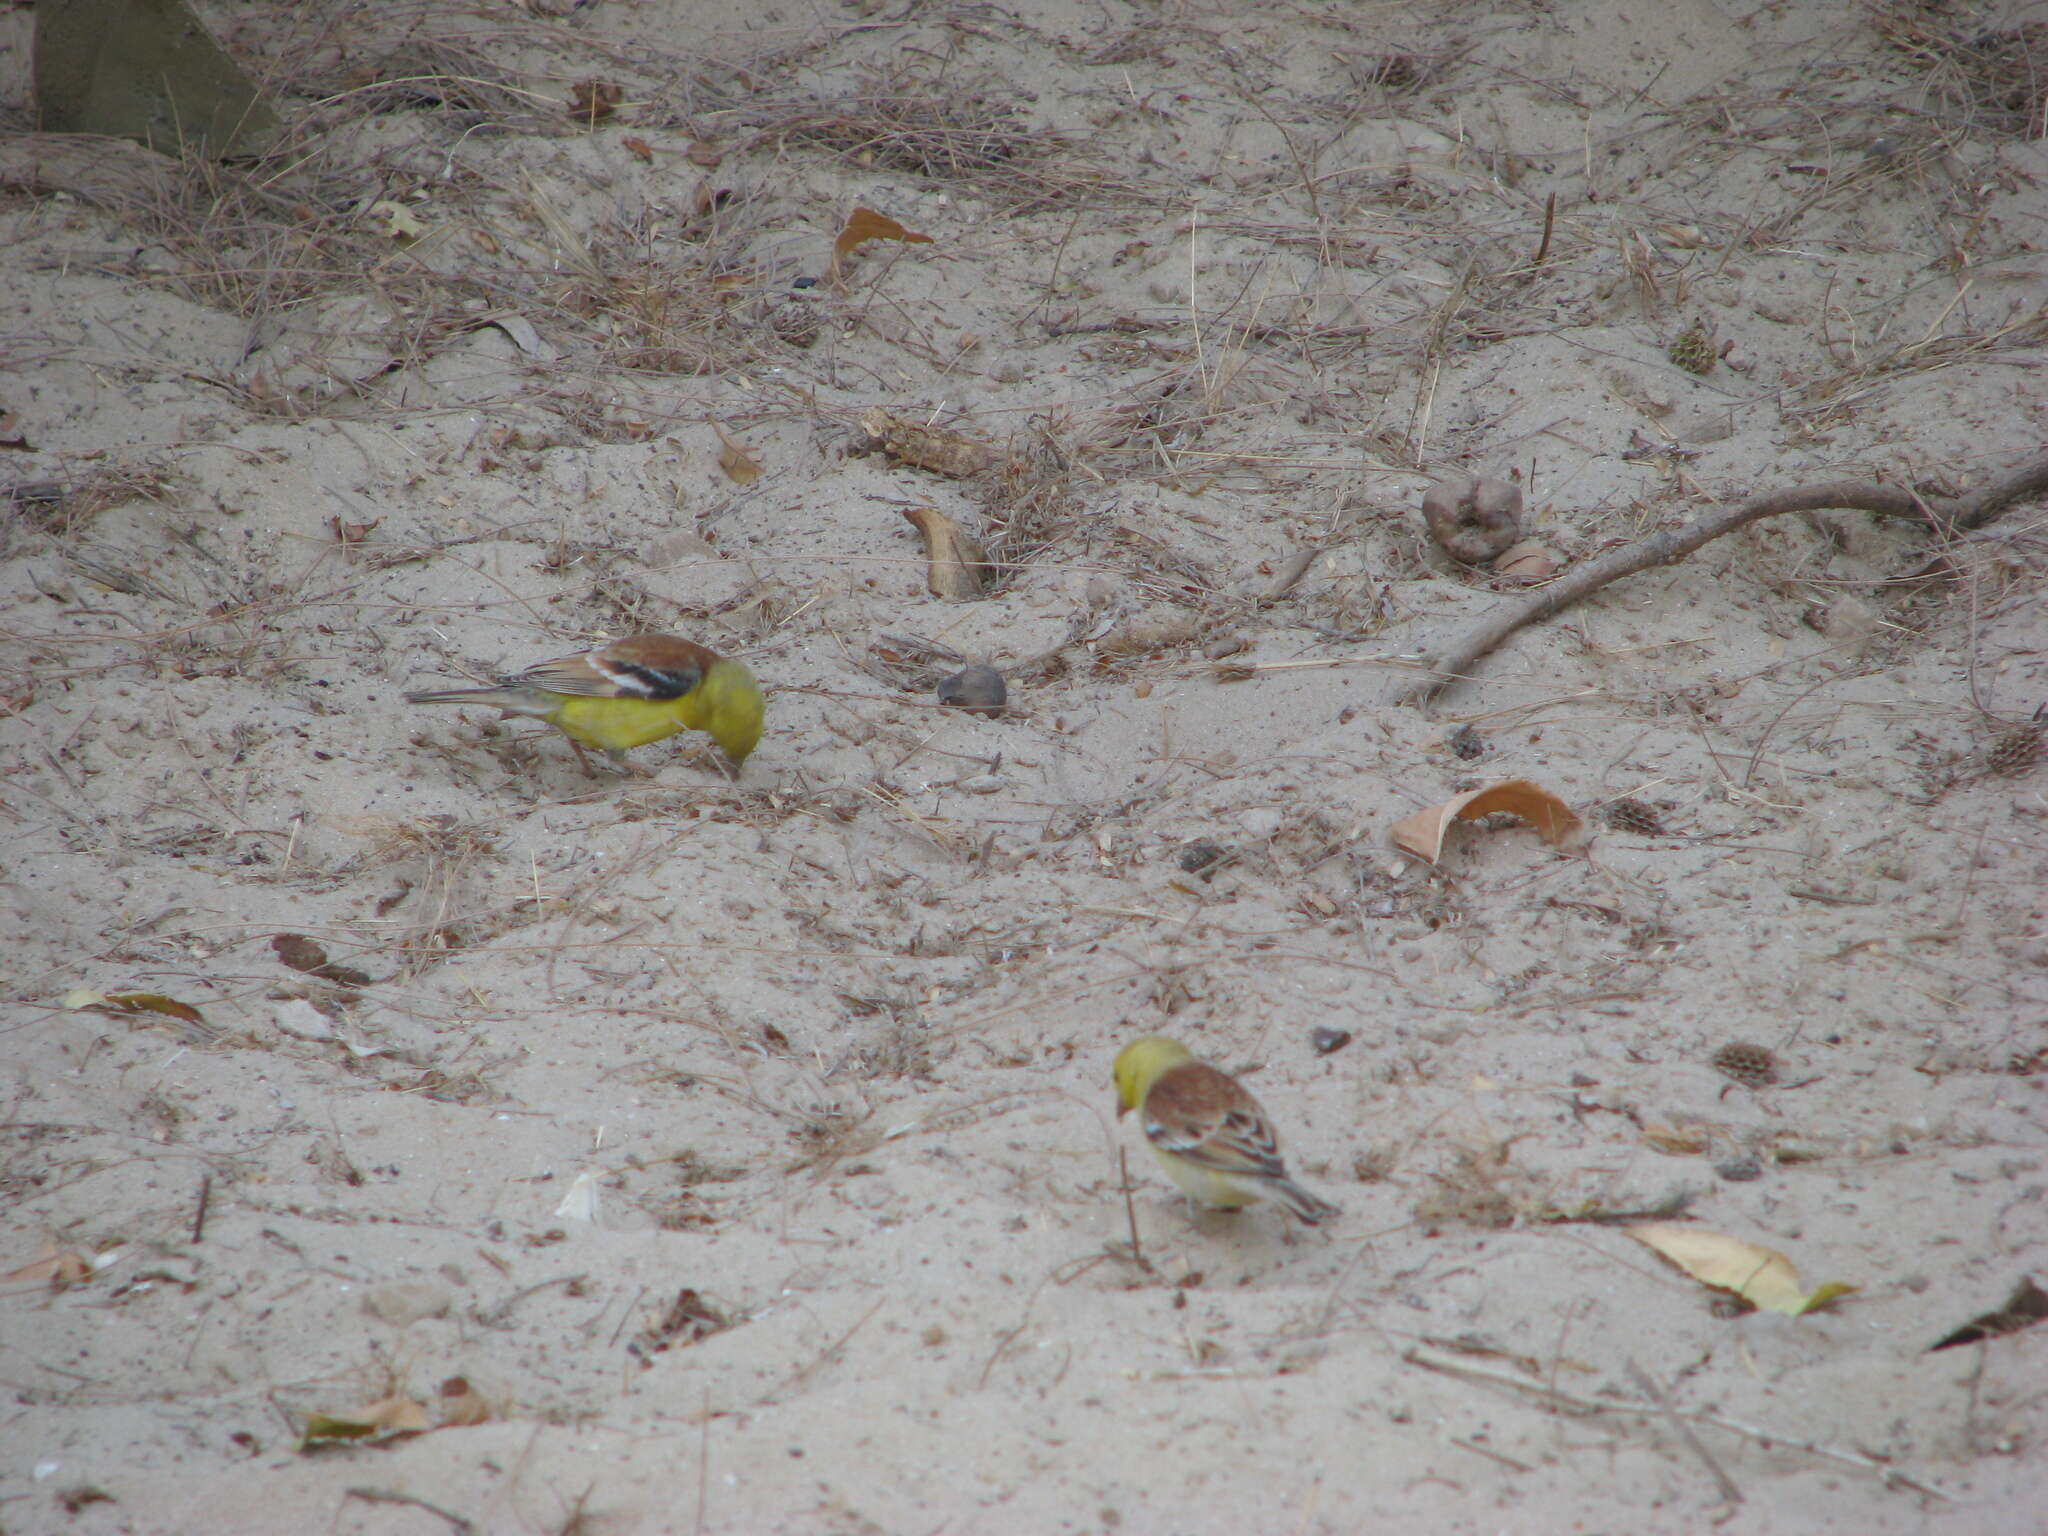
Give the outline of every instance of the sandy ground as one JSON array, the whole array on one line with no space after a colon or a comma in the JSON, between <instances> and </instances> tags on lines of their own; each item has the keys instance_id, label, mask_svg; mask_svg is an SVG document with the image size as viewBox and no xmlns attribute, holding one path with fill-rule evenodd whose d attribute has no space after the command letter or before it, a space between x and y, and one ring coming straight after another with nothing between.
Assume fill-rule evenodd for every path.
<instances>
[{"instance_id":1,"label":"sandy ground","mask_svg":"<svg viewBox=\"0 0 2048 1536\"><path fill-rule=\"evenodd\" d=\"M1417 513L1426 486L1461 473L1514 477L1532 536L1565 568L1753 493L1846 478L1956 493L2005 474L2048 442L2048 19L2039 7L1792 4L770 5L212 6L219 35L273 85L292 132L267 160L218 169L27 135L29 10L1 14L0 287L0 802L6 838L0 1525L6 1532L1355 1532L2040 1531L2048 1497L2048 1328L1927 1352L2048 1265L2048 773L2021 727L2048 695L2047 533L2038 499L1967 535L1845 510L1762 521L1517 634L1429 711L1393 701L1424 661L1523 589L1435 550ZM555 732L398 697L650 629L743 655L773 691L766 741L731 783L690 735L587 775ZM1115 1049L1159 1029L1243 1074L1276 1116L1297 1175L1346 1209L1331 1227L1190 1212L1171 1189L1109 1113ZM1602 1219L1654 1211L1783 1252L1805 1280L1860 1288L1820 1313L1740 1312ZM1392 848L1392 823L1469 786L1521 776L1565 798L1595 835L1567 853L1511 821L1458 828L1433 870ZM909 506L956 518L1003 563L979 599L930 593ZM994 467L960 478L861 447L873 409L985 444ZM1006 718L939 708L932 683L965 658L1011 672ZM389 1439L300 1450L308 1418L380 1404ZM831 253L858 205L930 237ZM1739 1085L1713 1063L1735 1041L1775 1053L1776 1082ZM173 999L190 1015L77 1006L80 991Z\"/></svg>"}]
</instances>

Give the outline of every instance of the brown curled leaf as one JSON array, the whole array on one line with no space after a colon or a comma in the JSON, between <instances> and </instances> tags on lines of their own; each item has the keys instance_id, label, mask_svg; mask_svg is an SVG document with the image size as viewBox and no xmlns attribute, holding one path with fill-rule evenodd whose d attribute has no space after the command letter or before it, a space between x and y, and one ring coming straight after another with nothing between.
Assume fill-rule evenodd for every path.
<instances>
[{"instance_id":1,"label":"brown curled leaf","mask_svg":"<svg viewBox=\"0 0 2048 1536\"><path fill-rule=\"evenodd\" d=\"M439 1427L470 1427L487 1422L493 1417L490 1405L465 1376L452 1376L443 1381L439 1388Z\"/></svg>"},{"instance_id":2,"label":"brown curled leaf","mask_svg":"<svg viewBox=\"0 0 2048 1536\"><path fill-rule=\"evenodd\" d=\"M1550 845L1568 853L1580 847L1586 835L1583 821L1559 797L1531 781L1518 779L1499 782L1455 797L1402 819L1391 829L1395 845L1433 864L1439 860L1446 831L1455 820L1471 820L1497 813L1512 814L1532 824Z\"/></svg>"},{"instance_id":3,"label":"brown curled leaf","mask_svg":"<svg viewBox=\"0 0 2048 1536\"><path fill-rule=\"evenodd\" d=\"M623 89L615 83L592 78L576 82L572 88L569 104L570 115L590 125L613 115L623 98Z\"/></svg>"},{"instance_id":4,"label":"brown curled leaf","mask_svg":"<svg viewBox=\"0 0 2048 1536\"><path fill-rule=\"evenodd\" d=\"M303 935L281 933L272 937L271 946L281 963L296 971L344 986L358 988L372 984L373 978L360 970L331 962L321 944Z\"/></svg>"},{"instance_id":5,"label":"brown curled leaf","mask_svg":"<svg viewBox=\"0 0 2048 1536\"><path fill-rule=\"evenodd\" d=\"M47 1284L52 1290L60 1291L89 1280L95 1270L91 1258L75 1250L57 1248L53 1243L45 1241L38 1258L0 1276L0 1280Z\"/></svg>"},{"instance_id":6,"label":"brown curled leaf","mask_svg":"<svg viewBox=\"0 0 2048 1536\"><path fill-rule=\"evenodd\" d=\"M932 237L909 229L894 219L864 207L855 207L833 243L832 274L837 278L846 257L861 245L872 240L883 239L906 243L933 243Z\"/></svg>"},{"instance_id":7,"label":"brown curled leaf","mask_svg":"<svg viewBox=\"0 0 2048 1536\"><path fill-rule=\"evenodd\" d=\"M719 466L736 485L747 486L758 480L763 472L761 464L749 454L745 447L714 422L713 427L722 444L718 457Z\"/></svg>"},{"instance_id":8,"label":"brown curled leaf","mask_svg":"<svg viewBox=\"0 0 2048 1536\"><path fill-rule=\"evenodd\" d=\"M932 506L905 508L902 515L918 530L925 542L927 558L927 583L934 595L953 600L967 600L981 596L989 568L988 556L979 542L952 519Z\"/></svg>"},{"instance_id":9,"label":"brown curled leaf","mask_svg":"<svg viewBox=\"0 0 2048 1536\"><path fill-rule=\"evenodd\" d=\"M1929 1347L1929 1352L1956 1347L2018 1332L2048 1320L2048 1291L2044 1291L2029 1277L2022 1277L2013 1293L1998 1311L1980 1315Z\"/></svg>"},{"instance_id":10,"label":"brown curled leaf","mask_svg":"<svg viewBox=\"0 0 2048 1536\"><path fill-rule=\"evenodd\" d=\"M114 1015L129 1015L149 1013L173 1017L190 1023L203 1025L205 1021L200 1011L190 1005L162 995L144 993L104 994L81 989L67 995L63 1005L68 1009L86 1009Z\"/></svg>"}]
</instances>

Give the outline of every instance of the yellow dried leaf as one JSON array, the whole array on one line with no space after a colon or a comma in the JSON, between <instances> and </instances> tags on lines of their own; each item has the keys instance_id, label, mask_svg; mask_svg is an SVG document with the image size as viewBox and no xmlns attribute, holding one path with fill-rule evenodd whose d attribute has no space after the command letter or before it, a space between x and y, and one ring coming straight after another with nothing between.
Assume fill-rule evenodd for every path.
<instances>
[{"instance_id":1,"label":"yellow dried leaf","mask_svg":"<svg viewBox=\"0 0 2048 1536\"><path fill-rule=\"evenodd\" d=\"M422 1404L405 1397L392 1395L348 1412L337 1414L312 1413L308 1415L298 1449L302 1452L329 1444L375 1438L387 1438L424 1432L433 1426Z\"/></svg>"},{"instance_id":2,"label":"yellow dried leaf","mask_svg":"<svg viewBox=\"0 0 2048 1536\"><path fill-rule=\"evenodd\" d=\"M926 545L928 587L934 594L946 599L963 600L980 597L989 562L984 548L952 519L931 506L904 509L903 516L921 533Z\"/></svg>"},{"instance_id":3,"label":"yellow dried leaf","mask_svg":"<svg viewBox=\"0 0 2048 1536\"><path fill-rule=\"evenodd\" d=\"M1395 845L1433 864L1439 860L1446 831L1454 821L1475 819L1494 813L1512 814L1532 824L1549 844L1563 851L1574 851L1585 841L1584 823L1558 796L1528 780L1508 780L1471 791L1404 818L1391 829Z\"/></svg>"},{"instance_id":4,"label":"yellow dried leaf","mask_svg":"<svg viewBox=\"0 0 2048 1536\"><path fill-rule=\"evenodd\" d=\"M1625 1232L1703 1284L1730 1292L1756 1308L1797 1316L1820 1309L1857 1287L1839 1283L1828 1283L1808 1292L1803 1286L1795 1267L1783 1253L1718 1232L1677 1223L1642 1223L1623 1228Z\"/></svg>"},{"instance_id":5,"label":"yellow dried leaf","mask_svg":"<svg viewBox=\"0 0 2048 1536\"><path fill-rule=\"evenodd\" d=\"M759 479L763 471L761 464L750 455L743 445L730 436L716 422L712 426L722 442L718 458L719 466L733 482L742 486L750 485Z\"/></svg>"},{"instance_id":6,"label":"yellow dried leaf","mask_svg":"<svg viewBox=\"0 0 2048 1536\"><path fill-rule=\"evenodd\" d=\"M405 206L395 201L386 199L374 202L368 210L370 216L381 221L385 236L402 244L410 245L424 236L426 228L422 221Z\"/></svg>"},{"instance_id":7,"label":"yellow dried leaf","mask_svg":"<svg viewBox=\"0 0 2048 1536\"><path fill-rule=\"evenodd\" d=\"M894 219L864 207L855 207L833 244L832 271L836 277L845 258L858 247L870 240L883 239L907 243L933 243L932 237L910 230Z\"/></svg>"}]
</instances>

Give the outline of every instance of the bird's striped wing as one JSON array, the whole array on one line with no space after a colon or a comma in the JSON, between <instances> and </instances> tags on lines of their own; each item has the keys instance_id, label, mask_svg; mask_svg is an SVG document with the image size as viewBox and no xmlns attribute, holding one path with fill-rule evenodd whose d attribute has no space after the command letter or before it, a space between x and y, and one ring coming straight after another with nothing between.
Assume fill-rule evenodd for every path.
<instances>
[{"instance_id":1,"label":"bird's striped wing","mask_svg":"<svg viewBox=\"0 0 2048 1536\"><path fill-rule=\"evenodd\" d=\"M1188 1062L1163 1074L1147 1093L1142 1112L1144 1134L1153 1146L1217 1173L1273 1179L1284 1178L1285 1170L1271 1122L1251 1095L1225 1073L1202 1062Z\"/></svg>"},{"instance_id":2,"label":"bird's striped wing","mask_svg":"<svg viewBox=\"0 0 2048 1536\"><path fill-rule=\"evenodd\" d=\"M506 682L570 696L624 698L659 703L680 699L699 686L717 656L702 646L670 636L638 636L618 641L596 650L539 663Z\"/></svg>"}]
</instances>

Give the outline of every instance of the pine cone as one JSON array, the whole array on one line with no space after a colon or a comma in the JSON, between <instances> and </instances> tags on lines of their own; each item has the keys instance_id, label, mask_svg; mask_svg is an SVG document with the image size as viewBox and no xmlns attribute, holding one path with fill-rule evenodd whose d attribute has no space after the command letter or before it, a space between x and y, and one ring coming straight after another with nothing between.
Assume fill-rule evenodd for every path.
<instances>
[{"instance_id":1,"label":"pine cone","mask_svg":"<svg viewBox=\"0 0 2048 1536\"><path fill-rule=\"evenodd\" d=\"M1753 1089L1771 1085L1777 1082L1778 1074L1775 1055L1768 1048L1748 1042L1736 1042L1724 1046L1712 1057L1712 1065L1737 1082Z\"/></svg>"},{"instance_id":2,"label":"pine cone","mask_svg":"<svg viewBox=\"0 0 2048 1536\"><path fill-rule=\"evenodd\" d=\"M1711 336L1701 324L1694 324L1671 342L1666 353L1674 364L1696 375L1704 376L1713 370L1718 360L1718 352Z\"/></svg>"},{"instance_id":3,"label":"pine cone","mask_svg":"<svg viewBox=\"0 0 2048 1536\"><path fill-rule=\"evenodd\" d=\"M1648 837L1665 836L1664 824L1657 810L1644 802L1631 797L1625 797L1608 804L1602 813L1607 823L1616 830Z\"/></svg>"},{"instance_id":4,"label":"pine cone","mask_svg":"<svg viewBox=\"0 0 2048 1536\"><path fill-rule=\"evenodd\" d=\"M2017 775L2032 767L2041 755L2040 727L2029 724L2008 729L1994 740L1985 752L1985 768L1989 774L2004 776Z\"/></svg>"}]
</instances>

